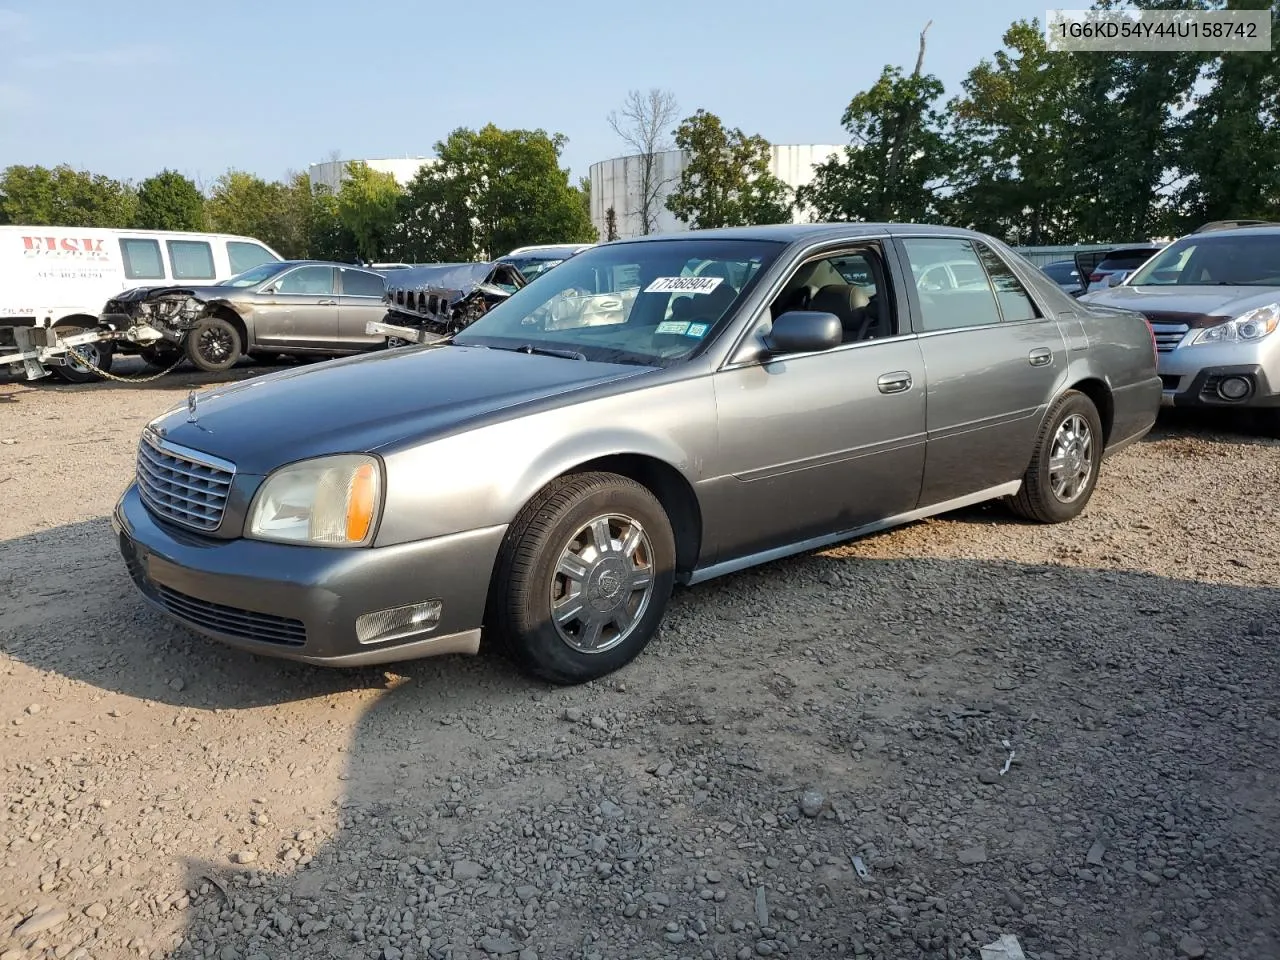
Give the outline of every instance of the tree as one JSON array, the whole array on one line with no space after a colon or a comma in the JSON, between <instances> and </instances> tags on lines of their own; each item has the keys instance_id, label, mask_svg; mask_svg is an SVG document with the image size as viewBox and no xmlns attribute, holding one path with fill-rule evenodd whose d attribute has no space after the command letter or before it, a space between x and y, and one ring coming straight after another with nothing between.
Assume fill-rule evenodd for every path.
<instances>
[{"instance_id":1,"label":"tree","mask_svg":"<svg viewBox=\"0 0 1280 960\"><path fill-rule=\"evenodd\" d=\"M631 89L620 110L610 113L608 122L616 134L639 155L640 177L637 216L640 234L650 234L656 229L659 210L658 202L661 191L671 182L671 178L663 178L659 172L658 155L671 147L668 130L678 117L678 103L673 93L652 87L647 93Z\"/></svg>"},{"instance_id":2,"label":"tree","mask_svg":"<svg viewBox=\"0 0 1280 960\"><path fill-rule=\"evenodd\" d=\"M936 105L944 93L943 85L936 77L923 73L926 26L919 39L919 54L912 74L904 76L899 68L886 65L875 85L852 98L841 120L851 139L843 153L815 166L813 181L797 190L797 203L810 208L817 220L886 221L890 220L927 221L937 214L936 192L951 170L951 156L944 117Z\"/></svg>"},{"instance_id":3,"label":"tree","mask_svg":"<svg viewBox=\"0 0 1280 960\"><path fill-rule=\"evenodd\" d=\"M1043 30L1035 20L1015 22L1003 36L1004 47L992 60L982 60L962 82L963 94L949 102L956 154L955 191L948 202L948 219L1002 237L1015 244L1033 245L1078 242L1075 208L1080 202L1068 157L1080 132L1073 118L1079 86L1080 59L1047 51ZM1095 184L1111 172L1095 171Z\"/></svg>"},{"instance_id":4,"label":"tree","mask_svg":"<svg viewBox=\"0 0 1280 960\"><path fill-rule=\"evenodd\" d=\"M1243 218L1280 219L1280 47L1274 45L1271 52L1234 52L1217 55L1209 67L1207 77L1211 85L1179 124L1180 168L1188 180L1179 195L1179 215L1175 228L1179 233L1211 220ZM1234 0L1226 5L1231 9L1272 9L1272 37L1280 35L1280 3Z\"/></svg>"},{"instance_id":5,"label":"tree","mask_svg":"<svg viewBox=\"0 0 1280 960\"><path fill-rule=\"evenodd\" d=\"M790 220L793 207L790 188L770 171L772 148L768 141L758 135L745 135L739 128L725 129L719 117L700 108L680 124L675 133L676 144L689 158L675 191L667 198L666 207L680 220L693 228L703 228L785 222Z\"/></svg>"},{"instance_id":6,"label":"tree","mask_svg":"<svg viewBox=\"0 0 1280 960\"><path fill-rule=\"evenodd\" d=\"M579 200L589 222L592 220L591 193L591 182L589 176L583 176L579 178L576 190Z\"/></svg>"},{"instance_id":7,"label":"tree","mask_svg":"<svg viewBox=\"0 0 1280 960\"><path fill-rule=\"evenodd\" d=\"M242 235L256 238L285 254L285 249L292 246L288 233L282 229L285 223L284 210L285 191L282 184L270 183L251 173L232 169L226 172L215 181L206 204L206 213L211 227L217 231Z\"/></svg>"},{"instance_id":8,"label":"tree","mask_svg":"<svg viewBox=\"0 0 1280 960\"><path fill-rule=\"evenodd\" d=\"M366 261L379 261L392 242L395 234L402 191L392 174L376 171L363 162L351 161L346 166L346 173L337 195L337 208L339 221L354 236L359 255Z\"/></svg>"},{"instance_id":9,"label":"tree","mask_svg":"<svg viewBox=\"0 0 1280 960\"><path fill-rule=\"evenodd\" d=\"M63 164L51 169L41 166L9 166L0 176L0 211L8 222L16 224L57 226L127 228L134 222L138 200L136 191L127 183Z\"/></svg>"},{"instance_id":10,"label":"tree","mask_svg":"<svg viewBox=\"0 0 1280 960\"><path fill-rule=\"evenodd\" d=\"M566 139L561 134L549 135L543 130L503 130L491 124L477 131L459 127L445 141L436 144L437 161L421 169L409 185L401 204L398 250L402 259L422 262L491 259L519 246L540 243L594 242L598 237L580 197L559 162Z\"/></svg>"},{"instance_id":11,"label":"tree","mask_svg":"<svg viewBox=\"0 0 1280 960\"><path fill-rule=\"evenodd\" d=\"M204 224L204 198L193 181L177 172L167 169L142 181L138 188L138 202L134 225L141 229L202 231Z\"/></svg>"},{"instance_id":12,"label":"tree","mask_svg":"<svg viewBox=\"0 0 1280 960\"><path fill-rule=\"evenodd\" d=\"M616 209L611 205L606 211L606 241L611 241L619 239L617 224Z\"/></svg>"}]
</instances>

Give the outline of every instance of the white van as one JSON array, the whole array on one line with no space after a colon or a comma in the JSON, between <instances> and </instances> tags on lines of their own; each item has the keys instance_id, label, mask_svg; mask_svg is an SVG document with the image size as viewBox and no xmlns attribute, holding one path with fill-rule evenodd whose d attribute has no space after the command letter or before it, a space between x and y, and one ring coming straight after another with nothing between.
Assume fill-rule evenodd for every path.
<instances>
[{"instance_id":1,"label":"white van","mask_svg":"<svg viewBox=\"0 0 1280 960\"><path fill-rule=\"evenodd\" d=\"M281 261L281 256L257 239L227 234L166 231L0 225L0 346L12 344L12 326L57 327L66 331L94 329L106 301L131 287L179 284L209 284L228 278L263 263ZM76 368L58 367L54 369L68 379L89 379Z\"/></svg>"}]
</instances>

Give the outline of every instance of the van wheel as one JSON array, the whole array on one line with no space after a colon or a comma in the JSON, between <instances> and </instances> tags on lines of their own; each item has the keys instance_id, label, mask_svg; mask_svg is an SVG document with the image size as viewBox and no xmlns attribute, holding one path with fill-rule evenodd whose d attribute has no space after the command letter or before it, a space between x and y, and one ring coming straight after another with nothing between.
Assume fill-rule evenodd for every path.
<instances>
[{"instance_id":1,"label":"van wheel","mask_svg":"<svg viewBox=\"0 0 1280 960\"><path fill-rule=\"evenodd\" d=\"M206 372L223 372L231 368L240 359L243 348L239 334L235 327L225 319L215 316L200 318L190 329L185 340L185 350L190 361L199 369Z\"/></svg>"},{"instance_id":2,"label":"van wheel","mask_svg":"<svg viewBox=\"0 0 1280 960\"><path fill-rule=\"evenodd\" d=\"M99 373L82 363L77 362L76 357L82 357L94 366L104 371L110 370L114 354L113 347L110 341L101 341L94 343L77 345L65 354L66 363L50 367L51 371L67 382L74 383L96 382L104 378ZM70 326L60 326L55 328L59 336L75 336L89 331L85 328Z\"/></svg>"},{"instance_id":3,"label":"van wheel","mask_svg":"<svg viewBox=\"0 0 1280 960\"><path fill-rule=\"evenodd\" d=\"M1011 499L1012 510L1023 518L1044 523L1059 523L1075 518L1084 510L1095 489L1102 462L1104 439L1100 418L1095 405L1085 394L1073 390L1065 393L1051 408L1042 425L1032 459L1023 478L1021 491Z\"/></svg>"},{"instance_id":4,"label":"van wheel","mask_svg":"<svg viewBox=\"0 0 1280 960\"><path fill-rule=\"evenodd\" d=\"M674 585L675 543L671 524L659 501L642 485L619 475L598 472L565 477L551 485L522 511L513 524L498 560L487 622L507 652L528 674L556 684L578 684L612 673L636 657L656 635Z\"/></svg>"}]
</instances>

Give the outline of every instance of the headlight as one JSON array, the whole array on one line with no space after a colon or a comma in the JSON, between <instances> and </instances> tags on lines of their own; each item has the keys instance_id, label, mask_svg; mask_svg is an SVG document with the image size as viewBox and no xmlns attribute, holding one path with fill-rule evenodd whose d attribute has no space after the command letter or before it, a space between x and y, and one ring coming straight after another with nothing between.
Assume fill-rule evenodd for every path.
<instances>
[{"instance_id":1,"label":"headlight","mask_svg":"<svg viewBox=\"0 0 1280 960\"><path fill-rule=\"evenodd\" d=\"M296 463L280 468L268 476L255 495L249 511L248 536L255 539L304 544L349 547L366 545L371 539L382 496L382 481L379 461L372 456L351 454L325 457Z\"/></svg>"},{"instance_id":2,"label":"headlight","mask_svg":"<svg viewBox=\"0 0 1280 960\"><path fill-rule=\"evenodd\" d=\"M1275 331L1280 322L1280 304L1273 303L1250 311L1223 324L1200 331L1191 343L1198 344L1257 341Z\"/></svg>"}]
</instances>

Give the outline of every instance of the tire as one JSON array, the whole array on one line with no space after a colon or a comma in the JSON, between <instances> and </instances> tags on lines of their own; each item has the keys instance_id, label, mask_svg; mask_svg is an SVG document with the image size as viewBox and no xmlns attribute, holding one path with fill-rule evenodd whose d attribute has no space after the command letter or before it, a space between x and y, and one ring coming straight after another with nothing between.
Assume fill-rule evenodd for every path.
<instances>
[{"instance_id":1,"label":"tire","mask_svg":"<svg viewBox=\"0 0 1280 960\"><path fill-rule=\"evenodd\" d=\"M619 475L595 472L569 476L556 481L525 507L512 524L497 561L486 624L505 653L528 675L560 685L583 683L611 673L634 659L656 636L675 582L675 541L669 517L646 487ZM567 617L558 625L553 616L555 598L585 595L595 596L598 606L594 616ZM598 557L592 521L608 529L610 549ZM580 575L570 578L557 570L565 553L580 558L574 568ZM640 540L629 554L617 548L626 536L638 533ZM624 590L631 576L646 580L647 587ZM622 630L614 613L629 620ZM595 653L586 650L593 642L594 632Z\"/></svg>"},{"instance_id":2,"label":"tire","mask_svg":"<svg viewBox=\"0 0 1280 960\"><path fill-rule=\"evenodd\" d=\"M79 345L74 349L101 370L109 372L114 355L113 346L110 342L102 341L96 343ZM64 380L71 383L86 383L99 381L103 378L99 373L86 367L66 364L60 364L50 367L51 371ZM59 335L72 336L87 332L88 329L76 326L60 326L55 328Z\"/></svg>"},{"instance_id":3,"label":"tire","mask_svg":"<svg viewBox=\"0 0 1280 960\"><path fill-rule=\"evenodd\" d=\"M1096 406L1085 394L1072 390L1067 392L1052 406L1041 427L1033 456L1024 476L1021 491L1010 500L1014 512L1026 519L1043 523L1060 523L1073 519L1085 509L1095 489L1101 466L1104 440L1100 418ZM1055 475L1051 465L1056 449L1064 443L1067 447L1066 474L1075 480L1074 485L1061 486L1062 474Z\"/></svg>"},{"instance_id":4,"label":"tire","mask_svg":"<svg viewBox=\"0 0 1280 960\"><path fill-rule=\"evenodd\" d=\"M185 339L185 349L188 359L199 369L205 372L219 373L230 369L241 357L243 346L239 333L233 325L222 317L208 316L200 319L191 327Z\"/></svg>"},{"instance_id":5,"label":"tire","mask_svg":"<svg viewBox=\"0 0 1280 960\"><path fill-rule=\"evenodd\" d=\"M138 354L148 367L158 371L167 369L177 361L182 354L181 348L171 345L161 346L154 345L141 348Z\"/></svg>"}]
</instances>

